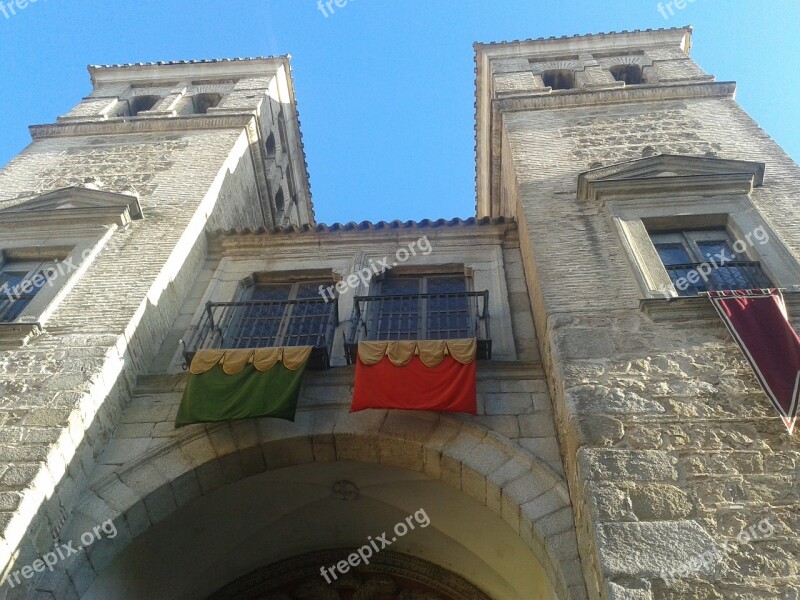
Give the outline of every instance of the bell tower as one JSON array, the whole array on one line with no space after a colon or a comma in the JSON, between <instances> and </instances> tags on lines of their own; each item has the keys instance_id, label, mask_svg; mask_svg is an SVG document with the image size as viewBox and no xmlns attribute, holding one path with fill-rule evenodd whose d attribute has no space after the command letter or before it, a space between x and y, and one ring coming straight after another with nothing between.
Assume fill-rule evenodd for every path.
<instances>
[{"instance_id":1,"label":"bell tower","mask_svg":"<svg viewBox=\"0 0 800 600\"><path fill-rule=\"evenodd\" d=\"M119 419L138 377L159 363L156 354L198 278L203 275L207 257L207 231L314 224L313 212L288 57L89 66L93 90L71 110L51 123L30 126L33 142L0 171L0 354L7 360L39 365L40 372L11 370L0 372L0 396L8 410L1 419L5 427L50 429L30 445L22 435L9 437L0 454L0 470L12 469L19 476L4 481L2 520L0 564L28 564L60 543L60 533Z\"/></svg>"},{"instance_id":2,"label":"bell tower","mask_svg":"<svg viewBox=\"0 0 800 600\"><path fill-rule=\"evenodd\" d=\"M778 412L705 294L771 288L783 290L791 327L800 331L800 247L798 238L800 175L798 165L735 103L735 82L717 82L690 58L692 28L683 27L477 45L477 216L516 217L537 335L554 404L559 440L575 512L584 573L592 599L660 600L668 598L743 597L757 589L767 597L785 597L792 589L772 557L790 553L792 531L774 534L765 524L752 546L736 542L738 533L788 509L796 494L782 465L796 449ZM750 570L730 568L713 551L729 543L737 547L737 564L760 565ZM735 466L742 439L758 467ZM772 482L769 493L756 492L754 481Z\"/></svg>"},{"instance_id":3,"label":"bell tower","mask_svg":"<svg viewBox=\"0 0 800 600\"><path fill-rule=\"evenodd\" d=\"M163 132L173 141L183 137L213 136L233 128L241 128L245 134L253 181L246 193L250 202L253 221L245 225L251 227L313 223L313 213L288 58L270 58L89 66L94 91L53 125L32 127L33 136L38 140L53 135L122 134L128 132L144 139ZM115 181L139 194L139 189L148 190L155 174L142 169L116 174L107 168L102 180ZM137 143L132 160L142 160L148 153L148 148ZM205 151L207 155L219 149L220 141L214 140ZM156 154L164 154L153 145Z\"/></svg>"}]
</instances>

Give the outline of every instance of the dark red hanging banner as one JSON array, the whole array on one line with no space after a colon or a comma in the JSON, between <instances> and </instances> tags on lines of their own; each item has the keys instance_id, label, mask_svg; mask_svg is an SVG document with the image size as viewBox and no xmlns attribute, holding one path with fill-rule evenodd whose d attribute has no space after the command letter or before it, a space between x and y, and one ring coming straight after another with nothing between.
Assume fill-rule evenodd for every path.
<instances>
[{"instance_id":1,"label":"dark red hanging banner","mask_svg":"<svg viewBox=\"0 0 800 600\"><path fill-rule=\"evenodd\" d=\"M707 292L712 303L751 366L764 390L779 413L790 434L794 427L800 403L800 338L789 323L782 295L775 289L735 290L716 292Z\"/></svg>"},{"instance_id":2,"label":"dark red hanging banner","mask_svg":"<svg viewBox=\"0 0 800 600\"><path fill-rule=\"evenodd\" d=\"M476 380L475 339L471 340L387 342L360 342L356 367L355 386L351 412L355 412L369 408L459 412L476 414Z\"/></svg>"}]
</instances>

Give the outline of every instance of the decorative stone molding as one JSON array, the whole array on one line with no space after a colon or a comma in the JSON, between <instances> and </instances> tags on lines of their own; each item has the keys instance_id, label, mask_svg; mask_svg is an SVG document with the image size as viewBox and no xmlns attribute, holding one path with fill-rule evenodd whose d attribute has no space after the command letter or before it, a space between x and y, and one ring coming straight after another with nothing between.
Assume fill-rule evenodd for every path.
<instances>
[{"instance_id":1,"label":"decorative stone molding","mask_svg":"<svg viewBox=\"0 0 800 600\"><path fill-rule=\"evenodd\" d=\"M88 223L105 224L115 223L122 227L134 220L139 220L144 217L138 196L132 194L120 193L82 187L66 187L54 191L38 195L7 208L0 210L0 220L5 224L35 224L57 220L60 224L73 223L84 224Z\"/></svg>"},{"instance_id":2,"label":"decorative stone molding","mask_svg":"<svg viewBox=\"0 0 800 600\"><path fill-rule=\"evenodd\" d=\"M763 185L765 168L764 163L703 157L668 155L657 155L641 159L594 169L580 174L578 180L578 200L602 200L612 197L640 197L655 193L674 196L692 194L696 195L749 194L752 189Z\"/></svg>"},{"instance_id":3,"label":"decorative stone molding","mask_svg":"<svg viewBox=\"0 0 800 600\"><path fill-rule=\"evenodd\" d=\"M755 246L748 242L751 260L760 260L767 274L776 286L794 290L800 282L800 266L767 221L754 208L750 196L754 189L764 186L765 163L692 156L658 155L599 168L582 173L578 176L577 197L579 201L602 203L614 224L644 299L660 299L679 296L650 239L650 231L704 227L727 229L733 237L745 239L759 229L768 241ZM640 307L647 312L660 308L660 315L666 305L650 301Z\"/></svg>"},{"instance_id":4,"label":"decorative stone molding","mask_svg":"<svg viewBox=\"0 0 800 600\"><path fill-rule=\"evenodd\" d=\"M559 90L552 93L549 88L544 88L542 93L519 95L508 95L494 101L494 108L499 111L541 110L614 104L696 98L733 97L736 90L736 84L732 82L722 82L703 81L699 82L677 82L668 84L646 84L635 86L594 89Z\"/></svg>"},{"instance_id":5,"label":"decorative stone molding","mask_svg":"<svg viewBox=\"0 0 800 600\"><path fill-rule=\"evenodd\" d=\"M332 494L336 497L344 501L353 501L358 497L359 493L358 487L350 481L343 480L334 484L332 490Z\"/></svg>"},{"instance_id":6,"label":"decorative stone molding","mask_svg":"<svg viewBox=\"0 0 800 600\"><path fill-rule=\"evenodd\" d=\"M211 114L178 116L166 118L128 117L116 117L101 121L33 125L29 127L30 134L34 140L56 137L142 133L147 132L190 131L201 129L243 128L250 124L254 117L254 110L246 110L240 109L234 114Z\"/></svg>"}]
</instances>

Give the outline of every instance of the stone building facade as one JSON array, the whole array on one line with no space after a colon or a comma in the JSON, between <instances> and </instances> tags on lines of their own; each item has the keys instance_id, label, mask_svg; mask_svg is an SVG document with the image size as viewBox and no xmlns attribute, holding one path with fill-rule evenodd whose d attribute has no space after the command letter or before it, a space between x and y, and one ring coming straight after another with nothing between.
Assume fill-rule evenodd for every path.
<instances>
[{"instance_id":1,"label":"stone building facade","mask_svg":"<svg viewBox=\"0 0 800 600\"><path fill-rule=\"evenodd\" d=\"M18 315L0 322L0 525L4 570L3 598L86 599L304 598L555 599L800 598L798 442L788 435L707 299L680 294L656 250L658 237L723 231L733 241L759 231L746 255L784 293L796 328L800 294L799 167L734 103L734 83L716 82L689 58L691 30L680 28L477 46L477 215L466 220L319 225L314 217L288 59L280 58L90 67L94 91L53 124L32 127L33 143L0 172L0 244L5 272L26 268L47 278ZM296 291L302 284L341 284L316 370L305 373L295 422L263 418L174 428L193 345L209 311L234 301L256 282L278 282ZM355 374L347 348L365 322L357 309L394 277L426 282L447 277L469 282L491 350L477 369L478 415L387 410L349 411ZM421 510L428 520L331 584L319 572ZM391 268L361 279L358 274L382 258ZM736 550L692 562L725 542Z\"/></svg>"}]
</instances>

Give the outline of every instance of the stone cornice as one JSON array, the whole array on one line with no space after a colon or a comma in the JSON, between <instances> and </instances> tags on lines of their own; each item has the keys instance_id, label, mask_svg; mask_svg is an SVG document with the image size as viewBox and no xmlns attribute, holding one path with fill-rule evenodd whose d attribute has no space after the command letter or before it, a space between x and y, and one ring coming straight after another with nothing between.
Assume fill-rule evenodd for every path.
<instances>
[{"instance_id":1,"label":"stone cornice","mask_svg":"<svg viewBox=\"0 0 800 600\"><path fill-rule=\"evenodd\" d=\"M511 361L494 360L478 361L476 377L477 381L516 380L543 380L545 376L543 365L539 362ZM183 373L155 374L141 376L137 379L136 388L136 394L159 394L183 391L188 380L188 371ZM325 371L308 371L304 376L310 384L332 386L352 386L354 381L355 369L354 365L342 365L333 367ZM51 334L56 330L52 328L47 330ZM15 323L13 327L20 327ZM0 326L0 332L4 327Z\"/></svg>"},{"instance_id":2,"label":"stone cornice","mask_svg":"<svg viewBox=\"0 0 800 600\"><path fill-rule=\"evenodd\" d=\"M686 175L711 175L716 174L725 175L747 173L754 181L754 185L758 187L764 184L765 164L757 162L708 157L662 154L658 154L650 157L623 162L596 168L581 174L580 178L589 182L616 179L631 179L655 175L662 171L673 171L682 173Z\"/></svg>"},{"instance_id":3,"label":"stone cornice","mask_svg":"<svg viewBox=\"0 0 800 600\"><path fill-rule=\"evenodd\" d=\"M104 121L97 121L74 123L59 123L35 125L30 126L29 130L33 140L60 137L141 133L184 131L207 129L245 128L256 116L254 112L240 112L233 114L211 115L195 115L155 119L142 117L125 117L109 119Z\"/></svg>"},{"instance_id":4,"label":"stone cornice","mask_svg":"<svg viewBox=\"0 0 800 600\"><path fill-rule=\"evenodd\" d=\"M719 317L707 297L697 296L689 297L657 298L643 299L639 301L640 310L655 322L669 322L686 323L690 322L695 326L703 325L707 326L722 327ZM800 314L800 289L793 289L782 292L788 312L792 316Z\"/></svg>"},{"instance_id":5,"label":"stone cornice","mask_svg":"<svg viewBox=\"0 0 800 600\"><path fill-rule=\"evenodd\" d=\"M688 53L691 45L692 28L688 25L683 27L599 33L594 34L544 38L474 44L475 51L491 60L520 57L527 58L543 54L556 54L611 50L624 51L629 47L636 48L671 45L678 46Z\"/></svg>"},{"instance_id":6,"label":"stone cornice","mask_svg":"<svg viewBox=\"0 0 800 600\"><path fill-rule=\"evenodd\" d=\"M173 79L194 79L211 78L218 79L273 75L283 66L288 65L289 56L267 57L237 59L186 61L109 65L89 65L88 70L94 85L113 83L128 83L132 81L161 81Z\"/></svg>"},{"instance_id":7,"label":"stone cornice","mask_svg":"<svg viewBox=\"0 0 800 600\"><path fill-rule=\"evenodd\" d=\"M725 194L749 194L755 185L752 173L736 173L724 175L707 175L654 177L631 180L613 180L589 182L584 190L579 187L578 197L582 200L596 201L630 199L637 199L645 196L672 197L680 195L707 196L717 196Z\"/></svg>"},{"instance_id":8,"label":"stone cornice","mask_svg":"<svg viewBox=\"0 0 800 600\"><path fill-rule=\"evenodd\" d=\"M707 157L668 155L657 155L650 157L607 166L581 173L578 178L577 196L579 200L626 199L668 195L675 197L692 195L699 196L729 194L749 194L753 188L764 185L765 163Z\"/></svg>"},{"instance_id":9,"label":"stone cornice","mask_svg":"<svg viewBox=\"0 0 800 600\"><path fill-rule=\"evenodd\" d=\"M494 110L502 113L507 112L535 110L547 110L591 106L603 106L613 104L649 102L680 99L734 97L736 86L735 82L723 82L704 81L698 82L633 86L623 88L567 90L554 93L529 94L499 98L492 101Z\"/></svg>"},{"instance_id":10,"label":"stone cornice","mask_svg":"<svg viewBox=\"0 0 800 600\"><path fill-rule=\"evenodd\" d=\"M252 231L252 230L209 232L209 251L229 256L241 250L246 254L254 249L291 246L298 247L316 248L323 244L329 244L331 248L339 246L347 247L349 252L369 241L374 243L387 242L399 239L406 240L424 236L435 236L437 240L452 239L456 242L463 240L467 234L473 242L479 239L489 242L501 243L511 236L516 240L516 223L510 220L499 219L494 222L476 223L470 220L466 221L454 220L449 222L395 223L396 228L387 223L373 224L369 223L310 227Z\"/></svg>"},{"instance_id":11,"label":"stone cornice","mask_svg":"<svg viewBox=\"0 0 800 600\"><path fill-rule=\"evenodd\" d=\"M143 219L143 214L139 199L136 195L79 187L67 187L27 198L12 206L0 209L0 227L36 226L40 227L57 223L61 225L68 223L79 225L116 223L122 227L134 220Z\"/></svg>"}]
</instances>

